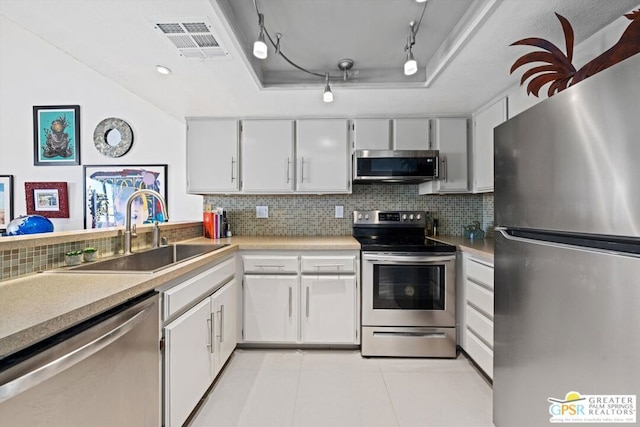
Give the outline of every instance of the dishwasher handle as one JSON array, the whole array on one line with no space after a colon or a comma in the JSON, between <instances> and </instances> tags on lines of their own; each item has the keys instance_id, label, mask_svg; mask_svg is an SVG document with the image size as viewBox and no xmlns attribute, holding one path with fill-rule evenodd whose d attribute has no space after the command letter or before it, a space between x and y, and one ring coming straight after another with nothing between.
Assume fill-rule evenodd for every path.
<instances>
[{"instance_id":1,"label":"dishwasher handle","mask_svg":"<svg viewBox=\"0 0 640 427\"><path fill-rule=\"evenodd\" d=\"M155 303L147 300L140 303L110 317L94 326L75 335L50 348L43 351L8 369L0 374L0 403L5 401L57 375L90 357L99 351L122 337L137 326L151 313Z\"/></svg>"}]
</instances>

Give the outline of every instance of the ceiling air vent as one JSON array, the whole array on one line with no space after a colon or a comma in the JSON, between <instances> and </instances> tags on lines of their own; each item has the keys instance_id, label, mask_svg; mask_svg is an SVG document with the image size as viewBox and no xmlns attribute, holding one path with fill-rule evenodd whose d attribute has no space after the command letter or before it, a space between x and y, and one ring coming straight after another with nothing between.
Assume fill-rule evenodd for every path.
<instances>
[{"instance_id":1,"label":"ceiling air vent","mask_svg":"<svg viewBox=\"0 0 640 427\"><path fill-rule=\"evenodd\" d=\"M214 58L227 56L228 53L218 42L211 26L206 19L200 18L193 19L173 19L157 20L153 22L154 28L163 38L168 39L172 46L178 49L181 56L188 58L210 59Z\"/></svg>"}]
</instances>

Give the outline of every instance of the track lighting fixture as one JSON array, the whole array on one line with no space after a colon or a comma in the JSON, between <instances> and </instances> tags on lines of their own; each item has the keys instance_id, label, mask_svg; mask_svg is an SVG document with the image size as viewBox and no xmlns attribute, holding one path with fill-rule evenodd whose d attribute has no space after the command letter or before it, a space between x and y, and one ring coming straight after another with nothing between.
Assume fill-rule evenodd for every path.
<instances>
[{"instance_id":1,"label":"track lighting fixture","mask_svg":"<svg viewBox=\"0 0 640 427\"><path fill-rule=\"evenodd\" d=\"M329 80L329 72L325 73L325 87L323 95L323 100L326 104L327 103L333 102L333 94L330 87Z\"/></svg>"},{"instance_id":2,"label":"track lighting fixture","mask_svg":"<svg viewBox=\"0 0 640 427\"><path fill-rule=\"evenodd\" d=\"M323 94L323 102L333 102L333 93L330 86L330 79L340 80L347 82L349 78L360 73L356 70L351 70L354 64L353 59L342 59L337 64L340 74L332 75L328 72L322 72L312 71L299 65L285 55L281 47L282 33L275 33L275 40L270 34L265 25L264 15L260 11L257 4L257 0L253 0L254 6L258 17L259 33L257 40L254 42L253 53L256 58L262 59L266 59L268 55L267 39L275 49L275 54L279 56L293 67L298 70L313 76L324 78L325 84ZM404 66L404 73L408 76L415 74L418 69L417 62L413 54L412 49L415 42L415 37L418 31L426 9L427 0L415 0L419 3L424 3L422 14L418 22L410 21L410 32L404 49L406 53L406 60Z\"/></svg>"},{"instance_id":3,"label":"track lighting fixture","mask_svg":"<svg viewBox=\"0 0 640 427\"><path fill-rule=\"evenodd\" d=\"M409 24L410 28L410 33L407 39L407 43L405 47L405 51L407 51L407 58L404 64L404 74L408 76L415 74L418 70L418 66L412 51L412 47L415 43L415 36L416 32L415 21L411 21Z\"/></svg>"},{"instance_id":4,"label":"track lighting fixture","mask_svg":"<svg viewBox=\"0 0 640 427\"><path fill-rule=\"evenodd\" d=\"M264 15L260 13L258 15L258 21L260 29L259 35L256 41L254 42L253 51L254 56L260 59L266 59L268 54L267 44L266 46L264 31L265 33L264 22Z\"/></svg>"}]
</instances>

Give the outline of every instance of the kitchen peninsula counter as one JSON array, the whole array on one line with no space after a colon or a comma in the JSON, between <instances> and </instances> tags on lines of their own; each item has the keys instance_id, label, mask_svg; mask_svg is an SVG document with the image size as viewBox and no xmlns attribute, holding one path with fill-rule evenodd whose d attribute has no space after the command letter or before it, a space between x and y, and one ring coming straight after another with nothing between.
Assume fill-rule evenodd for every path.
<instances>
[{"instance_id":1,"label":"kitchen peninsula counter","mask_svg":"<svg viewBox=\"0 0 640 427\"><path fill-rule=\"evenodd\" d=\"M89 273L69 272L59 269L29 275L0 283L0 361L9 355L65 330L147 292L167 285L179 278L211 263L232 256L239 250L267 249L272 250L360 250L360 244L351 236L320 237L310 236L242 236L215 240L202 238L184 240L179 243L192 243L209 244L228 243L228 246L153 273Z\"/></svg>"}]
</instances>

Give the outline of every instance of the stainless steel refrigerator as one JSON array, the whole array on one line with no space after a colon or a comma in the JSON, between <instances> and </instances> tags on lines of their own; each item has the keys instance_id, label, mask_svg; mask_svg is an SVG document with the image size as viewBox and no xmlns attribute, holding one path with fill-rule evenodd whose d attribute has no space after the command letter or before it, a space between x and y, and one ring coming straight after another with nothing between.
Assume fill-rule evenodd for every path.
<instances>
[{"instance_id":1,"label":"stainless steel refrigerator","mask_svg":"<svg viewBox=\"0 0 640 427\"><path fill-rule=\"evenodd\" d=\"M532 107L495 129L495 206L496 210L494 356L494 423L498 427L551 425L550 419L560 407L553 407L554 401L563 402L584 398L573 405L591 405L584 395L640 395L640 55L636 55ZM576 414L561 414L569 419ZM608 421L598 425L614 425Z\"/></svg>"}]
</instances>

